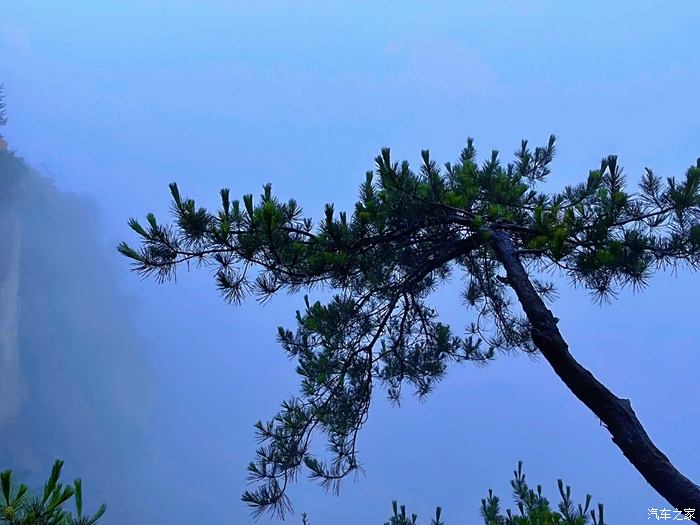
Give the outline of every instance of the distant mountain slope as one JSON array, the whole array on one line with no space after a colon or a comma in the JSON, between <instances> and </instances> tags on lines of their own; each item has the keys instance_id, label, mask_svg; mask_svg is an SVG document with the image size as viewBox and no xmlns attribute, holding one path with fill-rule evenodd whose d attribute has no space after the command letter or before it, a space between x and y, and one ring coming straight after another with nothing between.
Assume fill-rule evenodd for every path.
<instances>
[{"instance_id":1,"label":"distant mountain slope","mask_svg":"<svg viewBox=\"0 0 700 525\"><path fill-rule=\"evenodd\" d=\"M12 152L0 150L0 331L0 448L1 468L12 468L19 474L41 477L55 458L65 459L67 468L95 481L90 483L93 490L112 492L146 448L141 446L152 394L152 382L148 365L140 356L138 339L124 299L116 284L115 258L110 247L100 244L95 214L89 202L76 196L60 192L50 180L38 174ZM118 494L92 494L96 499L113 501Z\"/></svg>"}]
</instances>

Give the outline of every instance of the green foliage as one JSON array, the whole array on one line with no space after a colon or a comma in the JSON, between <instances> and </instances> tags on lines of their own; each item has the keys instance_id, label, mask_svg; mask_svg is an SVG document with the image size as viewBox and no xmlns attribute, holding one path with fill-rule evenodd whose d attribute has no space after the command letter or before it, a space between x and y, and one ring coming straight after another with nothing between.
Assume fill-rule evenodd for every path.
<instances>
[{"instance_id":1,"label":"green foliage","mask_svg":"<svg viewBox=\"0 0 700 525\"><path fill-rule=\"evenodd\" d=\"M289 356L297 360L301 384L300 394L283 403L280 411L270 422L255 425L261 445L247 471L259 487L242 495L256 513L269 509L282 514L290 507L285 488L304 469L325 488L337 490L341 478L361 468L355 451L358 433L367 417L373 389L382 385L390 399L398 403L407 384L420 396L426 396L454 363L486 364L500 351L520 350L535 355L529 321L514 304L514 294L491 242L495 234L506 234L526 268L536 271L558 271L585 288L598 300L608 300L622 287L642 288L654 270L683 263L696 270L700 265L700 164L690 167L681 179L663 179L647 169L636 194L629 190L616 156L605 157L583 182L556 193L542 193L537 187L547 179L555 152L555 137L533 151L524 140L510 164L503 165L496 150L479 166L472 138L455 161L441 169L426 150L421 153L422 164L416 172L405 162L394 162L387 148L376 159L376 171L367 173L351 216L328 204L316 226L294 200L279 201L267 183L258 201L250 194L232 202L228 188L221 191L221 209L212 212L181 196L178 186L171 183L173 224L161 224L149 213L145 226L133 219L128 223L141 240L138 249L123 243L117 249L133 261L136 272L163 280L172 279L179 267L193 262L215 268L217 286L228 301L237 303L250 293L264 301L280 291L297 292L323 286L336 292L327 305L305 299L305 308L297 313L297 330L279 329L278 340ZM451 278L462 281L465 306L473 310L473 319L462 336L440 321L428 299L437 286ZM312 436L325 434L331 456L326 462L311 450ZM556 297L552 283L531 279L538 293L548 301Z\"/></svg>"},{"instance_id":2,"label":"green foliage","mask_svg":"<svg viewBox=\"0 0 700 525\"><path fill-rule=\"evenodd\" d=\"M401 505L399 510L397 502L393 500L392 504L393 514L388 521L383 525L415 525L417 521L417 514L412 514L409 519L406 513L406 509L404 505Z\"/></svg>"},{"instance_id":3,"label":"green foliage","mask_svg":"<svg viewBox=\"0 0 700 525\"><path fill-rule=\"evenodd\" d=\"M560 499L557 510L552 509L550 503L542 494L542 488L539 484L535 490L531 489L527 483L522 468L522 462L519 462L511 483L513 498L517 511L506 510L506 514L502 515L500 499L490 489L487 497L481 500L480 512L484 525L605 525L603 505L598 503L598 511L590 509L591 496L587 495L584 504L574 504L569 486L565 487L561 479L557 480ZM418 525L418 516L414 514L409 515L404 505L399 506L397 502L392 501L392 514L384 525ZM447 525L442 519L442 507L436 507L435 516L431 520L430 525ZM305 512L302 516L302 525L311 525Z\"/></svg>"},{"instance_id":4,"label":"green foliage","mask_svg":"<svg viewBox=\"0 0 700 525\"><path fill-rule=\"evenodd\" d=\"M516 514L508 509L504 517L500 511L500 500L490 489L487 498L482 499L480 512L485 525L587 525L591 523L595 525L605 525L603 505L599 503L597 511L590 509L591 496L587 494L584 505L573 503L570 486L564 486L562 479L557 480L560 500L556 511L552 509L548 500L542 494L542 488L539 484L534 491L528 486L522 468L522 462L519 462L511 484L515 504L518 510Z\"/></svg>"},{"instance_id":5,"label":"green foliage","mask_svg":"<svg viewBox=\"0 0 700 525\"><path fill-rule=\"evenodd\" d=\"M80 479L76 479L72 485L64 486L60 481L60 473L64 463L58 459L53 465L51 473L40 494L32 495L25 484L21 484L17 487L13 485L12 472L7 470L0 473L0 487L2 494L0 501L0 524L15 525L94 525L106 511L104 503L93 516L83 515L82 490L82 484ZM75 501L76 511L75 516L64 508L72 497Z\"/></svg>"},{"instance_id":6,"label":"green foliage","mask_svg":"<svg viewBox=\"0 0 700 525\"><path fill-rule=\"evenodd\" d=\"M399 507L396 501L392 501L392 506L393 514L384 525L416 525L418 517L416 514L407 515L405 506L403 504ZM441 519L442 511L441 507L436 507L435 518L431 520L431 525L446 525Z\"/></svg>"}]
</instances>

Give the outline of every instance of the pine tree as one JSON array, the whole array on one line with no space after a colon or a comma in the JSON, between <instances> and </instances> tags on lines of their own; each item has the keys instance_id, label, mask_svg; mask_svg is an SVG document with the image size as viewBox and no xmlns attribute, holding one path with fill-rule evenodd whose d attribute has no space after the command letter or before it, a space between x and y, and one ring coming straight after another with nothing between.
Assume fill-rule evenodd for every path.
<instances>
[{"instance_id":1,"label":"pine tree","mask_svg":"<svg viewBox=\"0 0 700 525\"><path fill-rule=\"evenodd\" d=\"M141 237L138 249L122 243L118 250L134 261L136 271L162 281L172 278L179 267L196 262L215 266L217 285L226 299L236 304L251 293L264 300L281 291L297 292L323 285L336 293L325 305L305 298L305 308L297 314L297 330L279 328L278 339L285 351L297 361L301 384L300 394L286 401L272 421L255 425L262 444L249 468L250 478L260 484L242 497L257 512L269 509L282 513L290 507L285 490L303 468L324 487L337 489L341 479L360 468L355 446L357 435L366 419L374 386L384 386L389 397L397 401L407 383L422 397L429 393L453 362L487 363L500 351L516 350L543 356L567 387L601 420L624 455L661 496L677 508L700 508L700 488L678 471L650 439L627 399L618 398L573 357L546 302L554 298L554 285L537 277L543 270L560 271L574 284L587 288L596 300L610 300L622 287L643 288L655 270L683 266L696 270L700 265L700 159L679 178L663 179L647 168L636 193L627 190L625 176L616 156L609 156L582 182L555 193L543 193L536 188L547 179L555 151L554 135L545 146L532 150L524 140L511 163L503 166L496 150L480 165L471 138L456 163L441 167L423 150L420 170L393 161L387 148L376 159L376 172L368 172L353 213L338 212L329 203L317 227L294 200L279 201L268 183L257 201L250 194L231 201L229 189L221 190L221 208L213 213L181 195L177 184L170 185L174 223L161 225L151 213L145 225L132 218L129 225ZM464 280L464 303L475 313L465 338L456 334L427 302L432 291L454 275ZM310 451L312 434L326 435L331 456L327 462Z\"/></svg>"},{"instance_id":2,"label":"pine tree","mask_svg":"<svg viewBox=\"0 0 700 525\"><path fill-rule=\"evenodd\" d=\"M531 489L527 483L522 468L522 460L513 474L514 478L511 482L513 498L518 510L515 514L509 508L503 516L500 507L500 498L490 490L487 497L481 500L480 512L484 525L605 525L603 505L598 503L598 511L590 509L591 496L587 495L584 504L575 505L572 500L570 486L564 487L563 480L558 479L558 487L561 500L558 506L558 512L552 509L548 500L542 494L542 488L539 484L536 490ZM414 514L408 515L404 505L399 506L397 501L392 501L392 514L389 519L384 525L419 525L418 516ZM431 521L429 525L447 525L442 519L442 507L436 507L435 516ZM302 525L310 525L307 515L302 513Z\"/></svg>"},{"instance_id":3,"label":"pine tree","mask_svg":"<svg viewBox=\"0 0 700 525\"><path fill-rule=\"evenodd\" d=\"M106 511L106 505L102 504L94 515L89 517L82 514L82 484L80 479L75 480L73 485L64 486L60 481L60 475L64 462L58 459L53 465L51 473L40 494L32 495L26 485L22 484L18 487L13 486L12 472L7 470L0 473L0 524L13 525L94 525ZM63 508L71 499L75 499L77 512L75 516Z\"/></svg>"},{"instance_id":4,"label":"pine tree","mask_svg":"<svg viewBox=\"0 0 700 525\"><path fill-rule=\"evenodd\" d=\"M518 462L518 469L513 472L514 478L511 482L514 500L518 510L518 514L513 513L509 508L506 512L506 517L500 514L500 499L490 490L487 498L481 500L481 513L485 525L590 525L605 525L603 505L598 504L598 512L590 510L591 495L587 495L584 504L574 505L571 495L571 489L568 485L565 487L562 480L558 479L558 491L561 499L556 511L552 510L548 499L542 495L542 487L538 484L535 491L529 487L522 469L522 462Z\"/></svg>"}]
</instances>

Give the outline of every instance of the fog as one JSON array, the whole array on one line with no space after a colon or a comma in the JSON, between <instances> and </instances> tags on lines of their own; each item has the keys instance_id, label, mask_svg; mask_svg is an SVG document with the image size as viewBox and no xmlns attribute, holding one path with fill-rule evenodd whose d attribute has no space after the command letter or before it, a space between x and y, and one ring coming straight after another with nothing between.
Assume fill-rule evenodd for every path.
<instances>
[{"instance_id":1,"label":"fog","mask_svg":"<svg viewBox=\"0 0 700 525\"><path fill-rule=\"evenodd\" d=\"M266 181L283 200L294 196L309 214L321 218L325 202L335 202L337 210L352 210L359 186L381 147L390 145L394 156L418 163L420 150L428 147L439 162L454 161L468 136L475 137L481 160L493 148L508 157L524 137L539 145L553 132L560 138L549 190L583 180L605 154L618 154L631 183L637 181L647 165L663 176L681 176L700 154L700 54L696 37L700 8L695 2L572 5L556 2L412 2L210 2L152 0L111 2L0 2L0 83L4 83L9 121L0 131L10 146L0 159L0 463L37 488L56 457L66 460L66 478L83 477L88 510L107 502L104 524L254 523L239 495L248 487L245 469L256 448L253 423L274 415L280 402L299 389L294 367L275 342L277 325L292 327L302 296L281 296L263 306L250 299L236 308L222 302L208 269L181 273L176 284L140 280L116 251L118 241L137 241L125 221L152 212L165 220L169 207L167 183L174 181L201 205L216 206L219 187L230 187L233 195L258 194ZM300 512L308 513L311 524L383 524L396 498L425 523L439 504L449 525L479 523L478 504L491 487L509 504L510 474L521 458L529 478L557 502L556 478L569 482L578 501L588 493L605 504L610 524L646 521L648 508L665 505L620 453L599 421L569 392L544 362L503 354L489 367L456 366L424 403L408 397L395 409L378 389L358 446L366 475L345 481L337 497L302 477L289 491L296 513L286 521L301 524ZM653 440L690 479L700 480L700 457L694 440L698 430L698 275L680 269L677 275L659 274L642 295L626 294L606 307L592 304L586 292L563 285L553 308L574 355L618 395L629 398ZM458 329L472 320L448 286L433 301L444 319Z\"/></svg>"},{"instance_id":2,"label":"fog","mask_svg":"<svg viewBox=\"0 0 700 525\"><path fill-rule=\"evenodd\" d=\"M152 403L153 379L147 358L142 354L126 298L117 285L117 268L109 250L99 242L95 209L83 198L60 192L48 178L30 169L19 159L0 151L3 170L3 197L11 197L3 203L2 268L2 334L3 405L0 433L0 455L17 474L36 482L46 475L54 459L63 458L71 471L93 482L94 497L106 498L123 497L122 481L131 477L134 463L144 452L142 435ZM115 518L123 516L116 505Z\"/></svg>"}]
</instances>

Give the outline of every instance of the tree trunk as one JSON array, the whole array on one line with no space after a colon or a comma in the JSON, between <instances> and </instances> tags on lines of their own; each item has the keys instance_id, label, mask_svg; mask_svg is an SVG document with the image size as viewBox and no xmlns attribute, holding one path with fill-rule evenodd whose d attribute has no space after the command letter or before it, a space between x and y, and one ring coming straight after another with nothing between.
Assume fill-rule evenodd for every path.
<instances>
[{"instance_id":1,"label":"tree trunk","mask_svg":"<svg viewBox=\"0 0 700 525\"><path fill-rule=\"evenodd\" d=\"M592 375L588 370L579 364L569 352L568 346L557 327L557 321L535 290L511 240L505 232L492 229L490 241L498 259L505 269L508 283L513 289L532 327L532 339L546 360L566 385L606 426L614 442L632 464L655 490L678 510L693 509L700 515L700 488L675 468L670 461L653 443L635 414L628 399L618 398ZM692 521L700 524L700 517L694 517Z\"/></svg>"}]
</instances>

